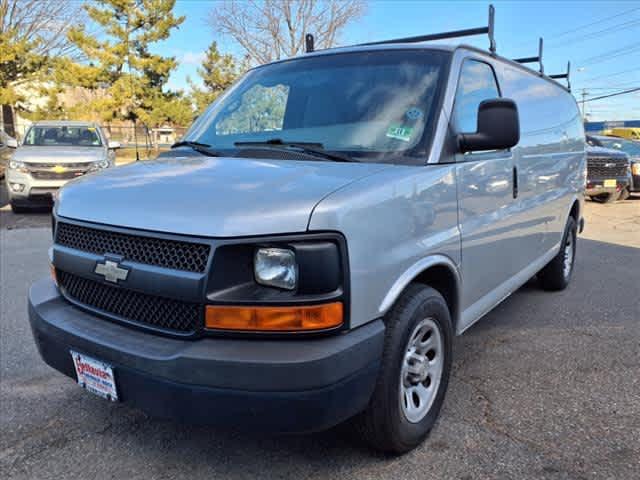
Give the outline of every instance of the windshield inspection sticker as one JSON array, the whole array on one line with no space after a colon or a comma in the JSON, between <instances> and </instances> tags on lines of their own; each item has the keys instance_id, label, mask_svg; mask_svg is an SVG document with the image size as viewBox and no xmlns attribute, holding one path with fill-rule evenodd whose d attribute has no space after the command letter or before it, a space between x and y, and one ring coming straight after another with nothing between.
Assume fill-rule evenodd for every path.
<instances>
[{"instance_id":1,"label":"windshield inspection sticker","mask_svg":"<svg viewBox=\"0 0 640 480\"><path fill-rule=\"evenodd\" d=\"M413 130L413 128L399 125L391 125L388 129L386 135L389 138L393 138L399 140L405 141L406 142L410 141Z\"/></svg>"},{"instance_id":2,"label":"windshield inspection sticker","mask_svg":"<svg viewBox=\"0 0 640 480\"><path fill-rule=\"evenodd\" d=\"M405 116L410 120L416 120L420 119L423 115L422 111L419 108L415 107L411 107L405 114Z\"/></svg>"}]
</instances>

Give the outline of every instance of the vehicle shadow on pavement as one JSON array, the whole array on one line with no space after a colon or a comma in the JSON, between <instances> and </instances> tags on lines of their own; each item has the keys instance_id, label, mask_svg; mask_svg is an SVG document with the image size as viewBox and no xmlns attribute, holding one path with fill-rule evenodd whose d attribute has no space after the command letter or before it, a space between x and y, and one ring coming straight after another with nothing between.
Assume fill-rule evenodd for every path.
<instances>
[{"instance_id":1,"label":"vehicle shadow on pavement","mask_svg":"<svg viewBox=\"0 0 640 480\"><path fill-rule=\"evenodd\" d=\"M4 180L0 180L0 228L11 230L17 228L29 228L47 226L51 225L51 207L42 207L30 209L27 213L16 214L11 211L8 195L6 188L6 184Z\"/></svg>"},{"instance_id":2,"label":"vehicle shadow on pavement","mask_svg":"<svg viewBox=\"0 0 640 480\"><path fill-rule=\"evenodd\" d=\"M110 404L81 390L70 380L43 366L31 341L24 348L30 352L22 365L26 373L4 378L2 386L0 468L8 478L209 478L472 478L484 477L523 478L633 478L638 472L633 459L639 457L637 433L640 429L640 395L638 351L640 316L637 299L639 249L580 238L574 280L565 292L543 292L534 278L456 340L453 372L440 420L424 444L401 458L373 453L357 441L343 425L326 432L304 435L269 435L248 431L232 431L203 426L184 425L152 418L123 404ZM7 372L6 342L24 341L4 329L2 371Z\"/></svg>"}]
</instances>

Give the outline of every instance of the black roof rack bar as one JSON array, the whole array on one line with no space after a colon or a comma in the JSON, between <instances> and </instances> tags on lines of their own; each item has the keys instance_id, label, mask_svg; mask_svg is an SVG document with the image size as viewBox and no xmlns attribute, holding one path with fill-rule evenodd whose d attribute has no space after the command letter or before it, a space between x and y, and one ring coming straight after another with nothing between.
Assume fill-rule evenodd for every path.
<instances>
[{"instance_id":1,"label":"black roof rack bar","mask_svg":"<svg viewBox=\"0 0 640 480\"><path fill-rule=\"evenodd\" d=\"M494 26L495 10L493 5L489 5L489 19L488 26L440 33L425 35L399 38L360 44L357 46L365 46L389 44L400 43L415 43L436 40L488 34L490 41L490 50L492 54L496 54L496 45L494 35Z\"/></svg>"},{"instance_id":2,"label":"black roof rack bar","mask_svg":"<svg viewBox=\"0 0 640 480\"><path fill-rule=\"evenodd\" d=\"M305 36L305 49L306 53L310 53L314 51L314 37L312 34L308 33Z\"/></svg>"},{"instance_id":3,"label":"black roof rack bar","mask_svg":"<svg viewBox=\"0 0 640 480\"><path fill-rule=\"evenodd\" d=\"M570 62L568 62L567 65L567 69L566 73L562 74L559 74L549 75L549 78L556 79L563 79L563 78L567 80L567 87L569 91L571 90L570 77Z\"/></svg>"},{"instance_id":4,"label":"black roof rack bar","mask_svg":"<svg viewBox=\"0 0 640 480\"><path fill-rule=\"evenodd\" d=\"M512 59L516 62L523 64L530 63L534 63L538 62L540 66L540 71L539 69L540 74L544 74L544 69L542 61L543 47L543 39L539 38L538 52L538 56L532 57L527 57Z\"/></svg>"}]
</instances>

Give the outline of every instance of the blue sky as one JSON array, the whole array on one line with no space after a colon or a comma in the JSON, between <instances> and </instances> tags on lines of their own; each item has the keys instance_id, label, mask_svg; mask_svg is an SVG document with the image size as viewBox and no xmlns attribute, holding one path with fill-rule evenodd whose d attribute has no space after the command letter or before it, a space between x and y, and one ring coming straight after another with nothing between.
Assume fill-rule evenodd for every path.
<instances>
[{"instance_id":1,"label":"blue sky","mask_svg":"<svg viewBox=\"0 0 640 480\"><path fill-rule=\"evenodd\" d=\"M589 97L640 86L640 0L629 1L493 1L496 8L496 39L499 54L508 57L532 56L536 54L538 36L545 38L544 64L546 73L563 73L568 59L572 64L572 82L574 94L580 99L584 87ZM348 27L341 39L341 44L348 44L486 25L488 2L480 1L369 0L366 16ZM222 51L237 54L242 52L232 39L218 37L207 24L207 16L216 6L216 1L204 0L178 0L175 14L187 16L185 22L168 39L154 48L157 52L177 57L179 67L170 80L170 89L187 89L186 76L198 81L196 70L209 43L216 39ZM586 103L590 120L640 119L640 91L632 94ZM468 37L464 42L484 48L489 47L486 36Z\"/></svg>"}]
</instances>

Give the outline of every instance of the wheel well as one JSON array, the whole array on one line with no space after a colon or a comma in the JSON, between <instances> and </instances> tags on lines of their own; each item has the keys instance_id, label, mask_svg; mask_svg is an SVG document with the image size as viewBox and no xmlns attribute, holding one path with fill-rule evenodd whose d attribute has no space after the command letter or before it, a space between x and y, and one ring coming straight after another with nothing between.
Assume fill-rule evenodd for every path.
<instances>
[{"instance_id":1,"label":"wheel well","mask_svg":"<svg viewBox=\"0 0 640 480\"><path fill-rule=\"evenodd\" d=\"M458 319L459 300L457 280L455 275L450 268L444 265L436 265L426 269L414 278L413 282L430 286L439 292L444 298L449 308L454 329L456 328Z\"/></svg>"},{"instance_id":2,"label":"wheel well","mask_svg":"<svg viewBox=\"0 0 640 480\"><path fill-rule=\"evenodd\" d=\"M573 217L576 222L576 224L579 220L579 203L576 199L573 204L570 212L570 216Z\"/></svg>"}]
</instances>

